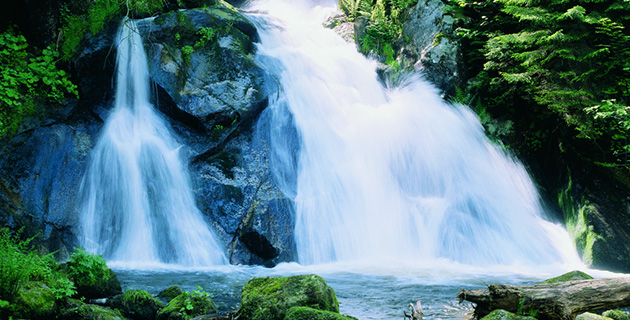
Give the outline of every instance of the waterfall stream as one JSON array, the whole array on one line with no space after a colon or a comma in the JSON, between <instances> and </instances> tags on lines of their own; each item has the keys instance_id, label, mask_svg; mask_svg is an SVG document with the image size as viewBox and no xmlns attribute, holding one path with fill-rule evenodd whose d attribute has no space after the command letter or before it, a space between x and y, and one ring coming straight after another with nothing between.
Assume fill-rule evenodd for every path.
<instances>
[{"instance_id":1,"label":"waterfall stream","mask_svg":"<svg viewBox=\"0 0 630 320\"><path fill-rule=\"evenodd\" d=\"M286 195L294 200L296 215L295 235L300 264L309 264L358 261L364 264L392 265L408 261L429 264L442 260L471 265L526 265L533 266L570 263L579 264L579 259L566 231L561 227L545 220L539 196L527 172L519 162L487 139L477 118L467 107L445 103L433 87L416 75L408 76L391 86L381 85L376 72L376 62L362 56L355 47L321 24L334 8L298 8L294 2L271 0L254 3L250 9L265 13L252 15L257 20L262 43L258 46L258 63L266 67L280 82L282 91L271 104L275 118L272 146L276 176ZM286 138L297 131L299 146L292 145Z\"/></svg>"},{"instance_id":2,"label":"waterfall stream","mask_svg":"<svg viewBox=\"0 0 630 320\"><path fill-rule=\"evenodd\" d=\"M163 119L154 111L149 98L149 78L147 62L142 40L133 21L124 19L116 40L117 54L115 106L107 119L99 139L92 153L88 170L84 177L81 188L82 199L79 241L88 251L103 255L109 261L140 265L150 265L158 263L191 266L207 266L227 263L222 249L196 207L189 181L188 173L180 158L179 149Z\"/></svg>"}]
</instances>

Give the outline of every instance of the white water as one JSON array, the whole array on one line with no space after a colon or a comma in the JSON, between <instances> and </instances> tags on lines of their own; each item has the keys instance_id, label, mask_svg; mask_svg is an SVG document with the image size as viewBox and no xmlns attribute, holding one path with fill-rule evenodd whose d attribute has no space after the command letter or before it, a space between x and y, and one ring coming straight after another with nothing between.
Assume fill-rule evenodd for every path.
<instances>
[{"instance_id":1,"label":"white water","mask_svg":"<svg viewBox=\"0 0 630 320\"><path fill-rule=\"evenodd\" d=\"M509 266L513 268L537 268L554 265L560 269L578 268L582 265L567 233L562 227L545 221L538 194L526 171L520 163L488 141L476 116L467 107L447 105L432 87L415 75L390 88L382 86L375 71L376 63L365 58L333 32L322 27L321 23L335 8L298 8L293 1L268 0L256 2L250 9L266 11L257 15L261 40L257 60L279 79L283 91L271 105L276 121L272 142L276 178L285 193L294 200L296 215L295 236L300 263L305 265L338 262L357 262L361 265L385 266L424 265L439 268L443 265ZM285 139L296 130L299 135L299 147ZM292 155L295 148L299 149L298 156Z\"/></svg>"},{"instance_id":2,"label":"white water","mask_svg":"<svg viewBox=\"0 0 630 320\"><path fill-rule=\"evenodd\" d=\"M91 155L91 162L82 183L82 199L79 241L88 251L102 255L113 263L119 262L140 267L160 263L190 266L207 266L227 263L222 249L196 207L185 167L180 159L179 148L165 123L155 111L149 101L149 78L147 62L141 38L133 20L124 20L116 41L117 49L116 92L114 109L106 121L100 138Z\"/></svg>"}]
</instances>

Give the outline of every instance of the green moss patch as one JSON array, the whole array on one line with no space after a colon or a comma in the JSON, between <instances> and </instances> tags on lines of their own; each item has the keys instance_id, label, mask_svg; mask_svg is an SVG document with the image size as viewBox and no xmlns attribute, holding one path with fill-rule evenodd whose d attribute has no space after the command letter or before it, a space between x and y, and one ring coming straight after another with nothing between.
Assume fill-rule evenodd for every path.
<instances>
[{"instance_id":1,"label":"green moss patch","mask_svg":"<svg viewBox=\"0 0 630 320\"><path fill-rule=\"evenodd\" d=\"M543 281L542 283L554 283L567 281L576 280L581 280L594 279L591 276L583 272L579 271L575 270L577 271L572 271L556 277Z\"/></svg>"},{"instance_id":2,"label":"green moss patch","mask_svg":"<svg viewBox=\"0 0 630 320\"><path fill-rule=\"evenodd\" d=\"M311 308L307 307L291 307L285 316L284 320L351 320L356 318L329 311L325 311Z\"/></svg>"},{"instance_id":3,"label":"green moss patch","mask_svg":"<svg viewBox=\"0 0 630 320\"><path fill-rule=\"evenodd\" d=\"M240 313L241 317L252 320L282 320L288 312L291 307L299 306L338 313L339 311L339 305L334 290L326 284L324 279L316 275L297 275L299 276L279 277L273 277L255 278L249 281L242 289Z\"/></svg>"}]
</instances>

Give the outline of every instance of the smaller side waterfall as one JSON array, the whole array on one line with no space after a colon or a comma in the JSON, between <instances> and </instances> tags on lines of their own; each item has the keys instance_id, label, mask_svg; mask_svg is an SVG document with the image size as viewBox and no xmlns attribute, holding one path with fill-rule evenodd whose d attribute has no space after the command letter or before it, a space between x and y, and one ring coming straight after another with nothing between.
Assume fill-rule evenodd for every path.
<instances>
[{"instance_id":1,"label":"smaller side waterfall","mask_svg":"<svg viewBox=\"0 0 630 320\"><path fill-rule=\"evenodd\" d=\"M180 160L179 147L172 137L166 124L154 110L149 101L149 76L146 56L138 29L132 20L124 19L116 40L117 50L116 86L115 107L106 122L98 142L92 152L89 166L82 183L81 190L82 197L79 241L88 251L102 255L109 260L135 264L169 263L190 266L204 266L222 264L227 262L222 249L196 207L185 167Z\"/></svg>"}]
</instances>

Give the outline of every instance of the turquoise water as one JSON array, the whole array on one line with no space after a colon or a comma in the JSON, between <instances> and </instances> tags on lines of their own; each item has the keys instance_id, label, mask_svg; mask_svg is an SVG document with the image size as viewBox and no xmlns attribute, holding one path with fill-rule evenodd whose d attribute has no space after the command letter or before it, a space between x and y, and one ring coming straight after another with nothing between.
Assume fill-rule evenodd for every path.
<instances>
[{"instance_id":1,"label":"turquoise water","mask_svg":"<svg viewBox=\"0 0 630 320\"><path fill-rule=\"evenodd\" d=\"M490 283L531 284L561 274L561 270L549 270L545 272L529 273L525 270L515 271L508 268L478 268L448 263L431 266L401 266L377 267L337 264L313 266L303 266L293 263L280 265L272 269L246 266L222 266L206 269L191 269L168 266L158 266L150 270L139 270L127 269L123 266L113 266L124 289L143 289L155 295L172 285L176 285L187 291L196 290L198 285L211 294L220 311L225 312L238 308L241 288L252 277L281 276L313 273L322 276L335 291L339 300L341 313L368 320L403 319L403 311L409 311L409 303L421 300L425 319L470 319L474 307L468 302L461 303L455 298L462 289L481 289Z\"/></svg>"}]
</instances>

